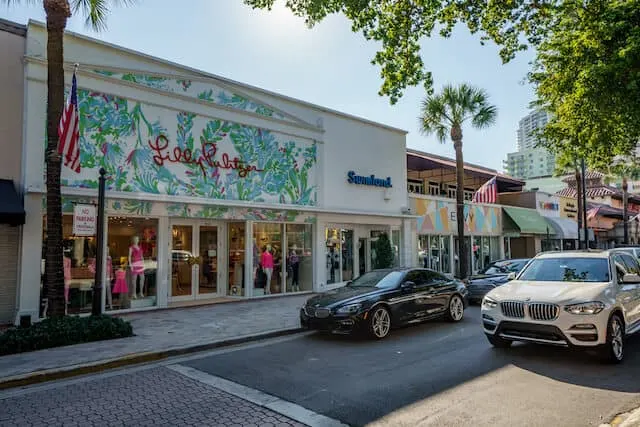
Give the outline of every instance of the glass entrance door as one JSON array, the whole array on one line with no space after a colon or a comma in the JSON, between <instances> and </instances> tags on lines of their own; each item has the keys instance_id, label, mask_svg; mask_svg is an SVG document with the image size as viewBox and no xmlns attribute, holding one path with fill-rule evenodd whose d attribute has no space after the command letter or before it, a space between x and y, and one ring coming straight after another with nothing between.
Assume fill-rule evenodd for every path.
<instances>
[{"instance_id":1,"label":"glass entrance door","mask_svg":"<svg viewBox=\"0 0 640 427\"><path fill-rule=\"evenodd\" d=\"M220 281L222 277L220 270L219 254L220 242L219 226L185 222L171 224L172 242L170 268L171 273L170 292L170 297L172 301L190 300L198 298L209 298L218 296L221 285Z\"/></svg>"}]
</instances>

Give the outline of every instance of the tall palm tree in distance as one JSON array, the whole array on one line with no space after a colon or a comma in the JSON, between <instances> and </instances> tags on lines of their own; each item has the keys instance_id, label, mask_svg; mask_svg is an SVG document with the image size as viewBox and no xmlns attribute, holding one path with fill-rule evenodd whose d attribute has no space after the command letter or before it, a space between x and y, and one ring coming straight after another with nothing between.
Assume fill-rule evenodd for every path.
<instances>
[{"instance_id":1,"label":"tall palm tree in distance","mask_svg":"<svg viewBox=\"0 0 640 427\"><path fill-rule=\"evenodd\" d=\"M488 96L485 91L467 84L462 84L457 86L446 85L439 94L428 95L421 104L420 127L423 134L427 135L434 134L441 143L446 143L449 136L453 142L456 155L457 188L456 195L456 211L458 238L459 277L463 279L467 277L468 271L468 249L465 244L464 231L465 227L464 210L464 166L462 144L463 133L462 126L468 122L476 129L486 128L496 122L497 114L497 108L489 103Z\"/></svg>"},{"instance_id":2,"label":"tall palm tree in distance","mask_svg":"<svg viewBox=\"0 0 640 427\"><path fill-rule=\"evenodd\" d=\"M47 191L46 234L45 294L48 300L48 314L53 317L65 315L62 239L62 215L60 185L61 167L61 157L58 153L58 126L64 106L64 69L63 38L68 18L78 12L86 16L86 24L91 28L98 31L106 28L106 18L110 11L111 6L124 5L135 2L135 0L42 0L46 16L47 38L47 142L45 158L46 164L46 183ZM0 0L8 5L23 3L28 4L36 4L41 0Z\"/></svg>"}]
</instances>

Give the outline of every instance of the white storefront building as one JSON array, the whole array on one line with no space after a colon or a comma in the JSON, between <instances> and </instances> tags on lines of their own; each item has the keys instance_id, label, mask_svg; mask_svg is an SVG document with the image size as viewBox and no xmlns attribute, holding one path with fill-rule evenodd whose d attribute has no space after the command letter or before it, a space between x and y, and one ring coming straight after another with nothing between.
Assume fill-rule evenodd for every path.
<instances>
[{"instance_id":1,"label":"white storefront building","mask_svg":"<svg viewBox=\"0 0 640 427\"><path fill-rule=\"evenodd\" d=\"M102 166L108 172L105 229L105 287L103 300L106 311L139 310L227 298L241 298L327 290L375 267L375 241L382 232L390 237L398 265L414 264L415 218L407 214L406 132L320 107L81 36L69 33L65 37L66 83L69 90L74 62L80 64L77 72L81 143L81 173L62 168L65 277L69 313L90 311L96 250L96 237L74 234L73 210L97 202L98 171ZM41 310L45 203L44 154L46 112L46 28L39 22L28 23L25 59L25 132L23 137L25 225L22 232L16 320L25 315L36 320Z\"/></svg>"}]
</instances>

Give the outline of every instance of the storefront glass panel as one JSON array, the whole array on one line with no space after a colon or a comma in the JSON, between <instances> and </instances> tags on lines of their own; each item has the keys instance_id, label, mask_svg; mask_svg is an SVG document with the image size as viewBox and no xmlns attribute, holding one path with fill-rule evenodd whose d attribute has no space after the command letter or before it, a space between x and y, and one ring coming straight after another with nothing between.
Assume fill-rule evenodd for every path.
<instances>
[{"instance_id":1,"label":"storefront glass panel","mask_svg":"<svg viewBox=\"0 0 640 427\"><path fill-rule=\"evenodd\" d=\"M199 226L199 250L198 254L199 268L198 294L203 295L217 294L218 290L218 228L214 226Z\"/></svg>"},{"instance_id":2,"label":"storefront glass panel","mask_svg":"<svg viewBox=\"0 0 640 427\"><path fill-rule=\"evenodd\" d=\"M451 236L438 236L440 248L439 265L440 267L438 271L449 274L451 273L451 263L450 248Z\"/></svg>"},{"instance_id":3,"label":"storefront glass panel","mask_svg":"<svg viewBox=\"0 0 640 427\"><path fill-rule=\"evenodd\" d=\"M247 294L244 286L245 280L244 266L245 264L245 236L246 224L243 222L234 222L228 224L228 284L227 295L232 296L246 296ZM257 244L254 239L253 246L253 276L255 277L256 272L259 261L259 252Z\"/></svg>"},{"instance_id":4,"label":"storefront glass panel","mask_svg":"<svg viewBox=\"0 0 640 427\"><path fill-rule=\"evenodd\" d=\"M157 290L157 271L158 267L157 254L157 242L158 220L149 218L115 217L108 217L108 226L107 242L108 248L106 270L107 281L105 292L106 296L105 307L117 309L140 308L154 306L156 302Z\"/></svg>"},{"instance_id":5,"label":"storefront glass panel","mask_svg":"<svg viewBox=\"0 0 640 427\"><path fill-rule=\"evenodd\" d=\"M498 260L501 259L500 242L500 237L498 236L494 236L489 238L490 242L490 261L493 262Z\"/></svg>"},{"instance_id":6,"label":"storefront glass panel","mask_svg":"<svg viewBox=\"0 0 640 427\"><path fill-rule=\"evenodd\" d=\"M348 281L354 279L354 256L353 252L354 242L354 230L347 230L343 229L341 232L341 238L342 252L341 263L342 281Z\"/></svg>"},{"instance_id":7,"label":"storefront glass panel","mask_svg":"<svg viewBox=\"0 0 640 427\"><path fill-rule=\"evenodd\" d=\"M312 228L312 224L286 224L287 257L286 258L286 292L313 291L313 271Z\"/></svg>"},{"instance_id":8,"label":"storefront glass panel","mask_svg":"<svg viewBox=\"0 0 640 427\"><path fill-rule=\"evenodd\" d=\"M430 236L424 235L419 235L417 239L418 251L418 265L425 268L431 268L430 259L430 249L429 240Z\"/></svg>"},{"instance_id":9,"label":"storefront glass panel","mask_svg":"<svg viewBox=\"0 0 640 427\"><path fill-rule=\"evenodd\" d=\"M336 228L327 228L325 231L325 243L326 253L325 257L326 261L326 270L327 284L339 283L342 281L341 258L342 247L341 230Z\"/></svg>"},{"instance_id":10,"label":"storefront glass panel","mask_svg":"<svg viewBox=\"0 0 640 427\"><path fill-rule=\"evenodd\" d=\"M400 265L400 250L401 244L400 239L401 233L400 235L400 230L392 230L391 235L392 246L394 257L393 266L395 267L399 267Z\"/></svg>"},{"instance_id":11,"label":"storefront glass panel","mask_svg":"<svg viewBox=\"0 0 640 427\"><path fill-rule=\"evenodd\" d=\"M284 275L283 268L283 224L273 223L254 223L253 228L253 237L258 249L258 266L253 278L254 282L254 295L264 295L284 293L283 279Z\"/></svg>"}]
</instances>

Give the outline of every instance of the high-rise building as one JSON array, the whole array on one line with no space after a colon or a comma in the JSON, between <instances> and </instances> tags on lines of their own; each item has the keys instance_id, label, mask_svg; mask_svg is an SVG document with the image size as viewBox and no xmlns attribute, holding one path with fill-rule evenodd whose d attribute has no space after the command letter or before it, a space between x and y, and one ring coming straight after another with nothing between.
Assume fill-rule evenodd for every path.
<instances>
[{"instance_id":1,"label":"high-rise building","mask_svg":"<svg viewBox=\"0 0 640 427\"><path fill-rule=\"evenodd\" d=\"M519 121L519 127L517 131L517 150L520 151L530 150L534 149L537 141L535 133L536 130L543 127L549 121L549 116L547 112L543 110L536 110L526 116Z\"/></svg>"},{"instance_id":2,"label":"high-rise building","mask_svg":"<svg viewBox=\"0 0 640 427\"><path fill-rule=\"evenodd\" d=\"M517 152L508 153L503 165L506 173L511 176L520 179L528 179L553 175L555 168L555 156L547 150L541 147L535 147L538 140L536 133L537 130L545 126L549 119L548 113L543 110L536 110L527 115L519 121L519 127L517 131Z\"/></svg>"}]
</instances>

